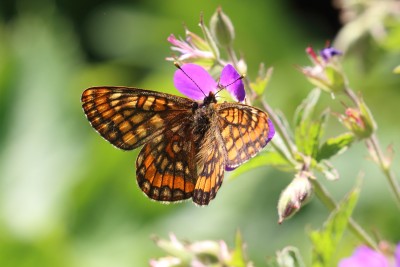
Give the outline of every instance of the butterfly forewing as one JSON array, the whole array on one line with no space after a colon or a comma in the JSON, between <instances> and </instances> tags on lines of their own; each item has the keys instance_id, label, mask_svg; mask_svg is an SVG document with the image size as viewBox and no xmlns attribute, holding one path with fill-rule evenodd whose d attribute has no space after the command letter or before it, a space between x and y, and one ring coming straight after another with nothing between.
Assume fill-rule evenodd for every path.
<instances>
[{"instance_id":1,"label":"butterfly forewing","mask_svg":"<svg viewBox=\"0 0 400 267\"><path fill-rule=\"evenodd\" d=\"M179 122L167 129L161 134L150 140L142 149L138 156L136 164L136 173L138 185L147 196L155 200L169 202L178 201L192 197L193 192L197 177L195 162L195 148L192 141L190 128L190 122L186 119Z\"/></svg>"},{"instance_id":2,"label":"butterfly forewing","mask_svg":"<svg viewBox=\"0 0 400 267\"><path fill-rule=\"evenodd\" d=\"M107 140L117 147L126 150L137 148L145 143L164 129L168 125L187 116L194 102L189 99L152 91L134 88L118 87L94 87L85 90L82 96L82 105L85 113L92 126Z\"/></svg>"},{"instance_id":3,"label":"butterfly forewing","mask_svg":"<svg viewBox=\"0 0 400 267\"><path fill-rule=\"evenodd\" d=\"M269 127L268 124L268 115L264 112L251 106L234 103L221 103L219 110L219 120L218 122L220 131L226 151L226 168L229 170L237 167L254 156L267 144L268 140Z\"/></svg>"}]
</instances>

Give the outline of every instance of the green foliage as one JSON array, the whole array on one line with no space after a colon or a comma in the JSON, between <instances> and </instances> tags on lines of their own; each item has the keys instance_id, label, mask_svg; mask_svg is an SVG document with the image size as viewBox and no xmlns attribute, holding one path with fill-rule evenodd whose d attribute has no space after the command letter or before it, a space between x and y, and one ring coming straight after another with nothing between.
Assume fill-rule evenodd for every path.
<instances>
[{"instance_id":1,"label":"green foliage","mask_svg":"<svg viewBox=\"0 0 400 267\"><path fill-rule=\"evenodd\" d=\"M359 188L358 184L341 202L338 206L337 209L332 212L321 230L315 230L310 232L309 235L313 245L312 262L312 267L323 267L334 266L332 260L341 239L347 227L349 219L358 200L360 188Z\"/></svg>"},{"instance_id":2,"label":"green foliage","mask_svg":"<svg viewBox=\"0 0 400 267\"><path fill-rule=\"evenodd\" d=\"M267 88L271 78L273 72L273 68L271 67L267 69L265 69L265 65L262 63L261 62L258 72L258 74L254 82L251 82L251 88L258 94L256 95L262 96Z\"/></svg>"},{"instance_id":3,"label":"green foliage","mask_svg":"<svg viewBox=\"0 0 400 267\"><path fill-rule=\"evenodd\" d=\"M315 89L311 91L307 97L298 108L295 115L295 139L298 150L305 155L310 156L313 158L316 158L319 148L321 139L324 132L326 125L328 117L328 111L323 112L318 120L313 120L312 116L320 95L320 89Z\"/></svg>"},{"instance_id":4,"label":"green foliage","mask_svg":"<svg viewBox=\"0 0 400 267\"><path fill-rule=\"evenodd\" d=\"M284 158L280 153L273 151L268 151L260 154L254 158L253 158L244 164L240 166L241 167L234 170L236 171L231 172L228 179L233 179L238 177L243 174L260 167L271 166L283 171L290 172L294 171L293 165Z\"/></svg>"},{"instance_id":5,"label":"green foliage","mask_svg":"<svg viewBox=\"0 0 400 267\"><path fill-rule=\"evenodd\" d=\"M324 142L319 150L317 155L316 158L317 161L320 161L324 159L328 159L335 155L339 154L343 152L352 144L355 139L354 135L352 133L348 132L335 137L329 138Z\"/></svg>"},{"instance_id":6,"label":"green foliage","mask_svg":"<svg viewBox=\"0 0 400 267\"><path fill-rule=\"evenodd\" d=\"M244 247L244 245L240 231L238 231L236 232L235 241L235 247L231 254L231 259L228 263L227 262L228 266L237 267L246 267L247 265L245 258Z\"/></svg>"}]
</instances>

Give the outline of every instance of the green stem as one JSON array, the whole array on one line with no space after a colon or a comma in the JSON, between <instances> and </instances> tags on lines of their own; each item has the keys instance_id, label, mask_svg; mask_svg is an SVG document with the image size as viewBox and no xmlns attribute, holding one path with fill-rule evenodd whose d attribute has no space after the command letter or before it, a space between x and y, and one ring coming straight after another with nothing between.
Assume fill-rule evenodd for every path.
<instances>
[{"instance_id":1,"label":"green stem","mask_svg":"<svg viewBox=\"0 0 400 267\"><path fill-rule=\"evenodd\" d=\"M328 191L315 179L311 179L316 195L327 208L331 211L335 210L337 207L337 205L335 201L330 195ZM349 218L349 228L353 233L355 235L364 243L366 244L375 250L379 250L378 244L372 239L358 223L351 218Z\"/></svg>"},{"instance_id":2,"label":"green stem","mask_svg":"<svg viewBox=\"0 0 400 267\"><path fill-rule=\"evenodd\" d=\"M399 183L385 158L378 140L376 133L373 133L369 139L367 139L367 143L370 144L372 151L368 150L370 154L373 153L372 157L375 158L374 155L376 155L377 161L375 161L379 166L385 176L392 191L396 199L396 202L399 208L400 206L400 187ZM360 101L356 94L349 88L345 88L345 92L346 94L359 109Z\"/></svg>"},{"instance_id":3,"label":"green stem","mask_svg":"<svg viewBox=\"0 0 400 267\"><path fill-rule=\"evenodd\" d=\"M370 144L378 160L378 164L384 174L395 197L396 198L398 207L400 207L400 186L393 172L392 170L391 172L390 166L387 162L379 144L379 141L376 135L377 134L372 134L372 136L367 140Z\"/></svg>"},{"instance_id":4,"label":"green stem","mask_svg":"<svg viewBox=\"0 0 400 267\"><path fill-rule=\"evenodd\" d=\"M345 93L352 101L358 108L359 106L359 100L355 93L349 88L347 86L345 89Z\"/></svg>"}]
</instances>

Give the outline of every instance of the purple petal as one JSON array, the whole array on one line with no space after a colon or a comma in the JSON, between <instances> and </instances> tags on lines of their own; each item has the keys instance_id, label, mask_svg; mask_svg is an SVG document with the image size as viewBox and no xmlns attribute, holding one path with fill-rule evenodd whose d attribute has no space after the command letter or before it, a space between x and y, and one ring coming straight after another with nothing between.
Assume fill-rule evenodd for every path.
<instances>
[{"instance_id":1,"label":"purple petal","mask_svg":"<svg viewBox=\"0 0 400 267\"><path fill-rule=\"evenodd\" d=\"M219 83L222 88L226 87L226 89L236 100L240 102L244 101L245 97L245 93L244 86L242 79L240 78L241 76L235 69L232 65L228 64L222 70Z\"/></svg>"},{"instance_id":2,"label":"purple petal","mask_svg":"<svg viewBox=\"0 0 400 267\"><path fill-rule=\"evenodd\" d=\"M327 47L320 51L320 54L322 58L323 58L325 62L329 61L331 58L337 55L341 55L342 53L342 52L332 47Z\"/></svg>"},{"instance_id":3,"label":"purple petal","mask_svg":"<svg viewBox=\"0 0 400 267\"><path fill-rule=\"evenodd\" d=\"M215 92L217 87L217 83L205 69L198 65L194 64L185 64L179 69L175 71L174 78L174 84L177 89L183 94L192 99L197 100L203 100L205 96L208 96L210 92Z\"/></svg>"},{"instance_id":4,"label":"purple petal","mask_svg":"<svg viewBox=\"0 0 400 267\"><path fill-rule=\"evenodd\" d=\"M378 252L377 252L366 246L359 246L355 251L352 256L349 257L344 259L339 262L339 267L388 267L389 265L388 261L385 257L385 256Z\"/></svg>"},{"instance_id":5,"label":"purple petal","mask_svg":"<svg viewBox=\"0 0 400 267\"><path fill-rule=\"evenodd\" d=\"M398 243L396 247L395 253L394 254L396 267L400 267L400 243Z\"/></svg>"},{"instance_id":6,"label":"purple petal","mask_svg":"<svg viewBox=\"0 0 400 267\"><path fill-rule=\"evenodd\" d=\"M232 171L236 169L236 168L240 166L235 167L225 166L225 170L228 171Z\"/></svg>"},{"instance_id":7,"label":"purple petal","mask_svg":"<svg viewBox=\"0 0 400 267\"><path fill-rule=\"evenodd\" d=\"M267 143L272 139L275 134L275 129L273 124L271 120L269 118L268 120L268 124L269 128Z\"/></svg>"}]
</instances>

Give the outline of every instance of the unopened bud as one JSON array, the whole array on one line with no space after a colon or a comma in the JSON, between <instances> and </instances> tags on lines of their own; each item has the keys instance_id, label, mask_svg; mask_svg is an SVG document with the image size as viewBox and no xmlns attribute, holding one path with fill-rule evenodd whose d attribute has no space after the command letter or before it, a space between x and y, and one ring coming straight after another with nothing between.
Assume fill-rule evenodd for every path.
<instances>
[{"instance_id":1,"label":"unopened bud","mask_svg":"<svg viewBox=\"0 0 400 267\"><path fill-rule=\"evenodd\" d=\"M234 40L235 34L233 25L229 17L224 13L223 12L221 7L219 7L211 18L210 23L210 29L212 34L217 42L219 46L224 47L230 46Z\"/></svg>"},{"instance_id":2,"label":"unopened bud","mask_svg":"<svg viewBox=\"0 0 400 267\"><path fill-rule=\"evenodd\" d=\"M307 202L312 193L312 187L311 183L306 175L297 174L290 184L287 186L281 194L278 204L278 211L279 219L278 223L282 223L286 219L287 219L296 213L301 207L303 205Z\"/></svg>"},{"instance_id":3,"label":"unopened bud","mask_svg":"<svg viewBox=\"0 0 400 267\"><path fill-rule=\"evenodd\" d=\"M339 118L343 125L352 132L356 136L360 139L364 139L370 137L371 135L377 128L376 122L375 122L369 109L365 103L361 98L358 104L359 108L347 108L344 115L341 115Z\"/></svg>"}]
</instances>

